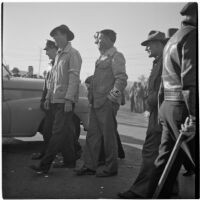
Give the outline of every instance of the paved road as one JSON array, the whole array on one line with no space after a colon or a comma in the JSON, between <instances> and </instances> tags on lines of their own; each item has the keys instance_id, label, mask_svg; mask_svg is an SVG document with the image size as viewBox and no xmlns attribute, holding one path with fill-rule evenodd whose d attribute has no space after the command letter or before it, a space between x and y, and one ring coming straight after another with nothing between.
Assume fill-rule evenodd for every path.
<instances>
[{"instance_id":1,"label":"paved road","mask_svg":"<svg viewBox=\"0 0 200 200\"><path fill-rule=\"evenodd\" d=\"M118 127L126 154L126 158L123 160L119 160L119 173L117 177L101 178L97 178L93 176L76 177L72 169L51 169L50 175L46 178L38 175L29 170L28 166L37 162L30 159L31 154L38 151L42 144L41 142L42 138L40 134L38 134L34 137L30 138L24 138L8 139L4 140L3 151L3 194L4 198L22 198L26 199L31 198L84 198L111 198L115 200L117 192L127 190L136 177L141 163L141 149L144 141L146 128L146 122L140 114L130 114L127 120L124 109L120 114L118 121L122 120ZM180 194L182 198L193 198L192 193L194 189L194 177L185 178L180 174L179 176L181 181ZM82 129L80 140L81 144L84 145L86 133ZM81 160L79 160L77 165L81 165Z\"/></svg>"}]
</instances>

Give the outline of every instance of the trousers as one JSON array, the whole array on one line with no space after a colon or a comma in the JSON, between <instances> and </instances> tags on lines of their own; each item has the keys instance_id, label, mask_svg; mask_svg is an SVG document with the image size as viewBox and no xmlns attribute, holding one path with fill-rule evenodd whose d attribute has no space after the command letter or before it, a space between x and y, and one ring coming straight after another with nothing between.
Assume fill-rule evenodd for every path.
<instances>
[{"instance_id":1,"label":"trousers","mask_svg":"<svg viewBox=\"0 0 200 200\"><path fill-rule=\"evenodd\" d=\"M117 110L119 109L119 105L116 103L111 102L108 98L102 107L98 108L94 108L92 107L90 112L89 129L86 138L86 142L83 156L84 160L84 165L88 168L97 171L99 166L99 159L102 147L102 145L104 149L105 161L104 170L110 173L115 172L117 172L118 168L117 158L118 156L117 138L116 137L117 123L116 118ZM102 144L103 141L103 146Z\"/></svg>"},{"instance_id":2,"label":"trousers","mask_svg":"<svg viewBox=\"0 0 200 200\"><path fill-rule=\"evenodd\" d=\"M73 111L69 112L64 112L64 103L57 103L52 105L54 119L53 120L52 135L49 141L48 147L47 147L45 155L41 161L40 164L40 168L43 170L48 171L54 159L58 152L61 152L63 156L64 162L66 164L75 164L76 160L75 153L75 137L76 139L75 133L75 129L73 121L73 115L74 115Z\"/></svg>"},{"instance_id":3,"label":"trousers","mask_svg":"<svg viewBox=\"0 0 200 200\"><path fill-rule=\"evenodd\" d=\"M145 198L148 196L147 192L148 184L149 186L150 177L151 173L155 166L154 167L154 162L156 158L158 155L159 146L161 141L161 136L162 132L161 125L158 124L158 114L157 109L155 109L151 111L149 118L148 128L147 129L146 136L142 151L142 161L139 173L136 179L130 188L130 190L136 194Z\"/></svg>"},{"instance_id":4,"label":"trousers","mask_svg":"<svg viewBox=\"0 0 200 200\"><path fill-rule=\"evenodd\" d=\"M179 130L181 129L181 123L182 125L185 121L185 120L188 115L188 111L184 102L174 101L167 101L165 100L162 104L159 113L163 130L162 131L161 143L159 147L159 154L155 161L155 167L152 172L150 178L150 180L148 188L148 194L149 194L148 198L151 198L157 186L159 180L165 167L174 146L179 134ZM185 152L181 149L180 149L174 163L173 164L170 172L166 180L162 190L158 198L170 198L171 194L172 194L173 186L176 180L179 171L181 166L184 161L185 157ZM192 146L195 145L193 139L193 144ZM191 145L191 141L190 144Z\"/></svg>"}]
</instances>

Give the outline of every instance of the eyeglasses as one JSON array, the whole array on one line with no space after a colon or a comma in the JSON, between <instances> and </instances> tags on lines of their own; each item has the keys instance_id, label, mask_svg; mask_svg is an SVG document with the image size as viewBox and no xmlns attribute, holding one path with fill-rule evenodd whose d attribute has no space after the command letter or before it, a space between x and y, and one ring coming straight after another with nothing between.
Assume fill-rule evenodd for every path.
<instances>
[{"instance_id":1,"label":"eyeglasses","mask_svg":"<svg viewBox=\"0 0 200 200\"><path fill-rule=\"evenodd\" d=\"M98 43L100 32L97 32L94 34L95 44L99 44Z\"/></svg>"}]
</instances>

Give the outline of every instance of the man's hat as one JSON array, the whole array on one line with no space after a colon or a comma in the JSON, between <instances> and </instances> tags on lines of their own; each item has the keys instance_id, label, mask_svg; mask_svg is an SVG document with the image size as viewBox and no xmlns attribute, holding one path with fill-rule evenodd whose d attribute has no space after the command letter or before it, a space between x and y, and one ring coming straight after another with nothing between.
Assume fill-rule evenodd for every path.
<instances>
[{"instance_id":1,"label":"man's hat","mask_svg":"<svg viewBox=\"0 0 200 200\"><path fill-rule=\"evenodd\" d=\"M70 41L74 39L74 33L68 28L69 27L65 25L61 25L55 28L50 32L50 36L52 37L57 33L55 32L60 31L62 33L67 35L68 42L69 41Z\"/></svg>"},{"instance_id":2,"label":"man's hat","mask_svg":"<svg viewBox=\"0 0 200 200\"><path fill-rule=\"evenodd\" d=\"M48 40L47 39L46 45L44 49L45 50L49 49L50 48L54 48L58 49L58 48L55 43L54 41Z\"/></svg>"},{"instance_id":3,"label":"man's hat","mask_svg":"<svg viewBox=\"0 0 200 200\"><path fill-rule=\"evenodd\" d=\"M165 41L166 44L170 38L178 31L178 28L170 28L167 30L167 34L165 35L167 35Z\"/></svg>"},{"instance_id":4,"label":"man's hat","mask_svg":"<svg viewBox=\"0 0 200 200\"><path fill-rule=\"evenodd\" d=\"M178 28L169 28L167 31L167 38L171 38L178 30Z\"/></svg>"},{"instance_id":5,"label":"man's hat","mask_svg":"<svg viewBox=\"0 0 200 200\"><path fill-rule=\"evenodd\" d=\"M190 2L188 3L184 6L180 12L181 15L185 16L186 15L190 15L195 12L197 13L197 2Z\"/></svg>"},{"instance_id":6,"label":"man's hat","mask_svg":"<svg viewBox=\"0 0 200 200\"><path fill-rule=\"evenodd\" d=\"M166 38L165 37L165 33L158 31L153 30L149 32L147 40L146 40L140 44L143 46L145 46L151 41L158 41L165 42Z\"/></svg>"},{"instance_id":7,"label":"man's hat","mask_svg":"<svg viewBox=\"0 0 200 200\"><path fill-rule=\"evenodd\" d=\"M113 30L109 29L106 29L102 30L99 32L106 36L114 43L115 43L116 39L116 34Z\"/></svg>"}]
</instances>

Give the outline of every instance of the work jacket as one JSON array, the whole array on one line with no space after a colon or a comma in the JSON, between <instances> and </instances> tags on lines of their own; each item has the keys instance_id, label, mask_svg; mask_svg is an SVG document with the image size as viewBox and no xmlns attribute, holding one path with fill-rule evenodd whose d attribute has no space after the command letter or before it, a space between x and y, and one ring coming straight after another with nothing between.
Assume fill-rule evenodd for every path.
<instances>
[{"instance_id":1,"label":"work jacket","mask_svg":"<svg viewBox=\"0 0 200 200\"><path fill-rule=\"evenodd\" d=\"M103 54L100 57L96 62L94 75L93 75L91 83L90 90L91 94L89 96L89 100L90 102L93 106L95 108L101 107L105 102L108 99L115 103L118 103L120 106L122 102L122 95L127 84L127 81L128 77L126 73L125 64L125 59L122 53L118 52L116 48L112 47Z\"/></svg>"},{"instance_id":2,"label":"work jacket","mask_svg":"<svg viewBox=\"0 0 200 200\"><path fill-rule=\"evenodd\" d=\"M59 49L56 56L55 61L53 68L53 73L51 81L52 81L51 87L48 91L46 99L51 100L53 104L54 103L64 103L66 99L74 103L76 103L78 100L79 93L80 75L82 60L79 52L71 46L71 43L68 43L68 44L63 50Z\"/></svg>"},{"instance_id":3,"label":"work jacket","mask_svg":"<svg viewBox=\"0 0 200 200\"><path fill-rule=\"evenodd\" d=\"M183 93L183 98L186 103L188 110L191 115L195 115L196 105L196 76L197 70L196 72L197 64L196 66L197 46L197 31L195 26L187 23L183 23L182 27L175 33L165 46L163 56L163 69L162 76L164 91L165 93L170 92Z\"/></svg>"}]
</instances>

